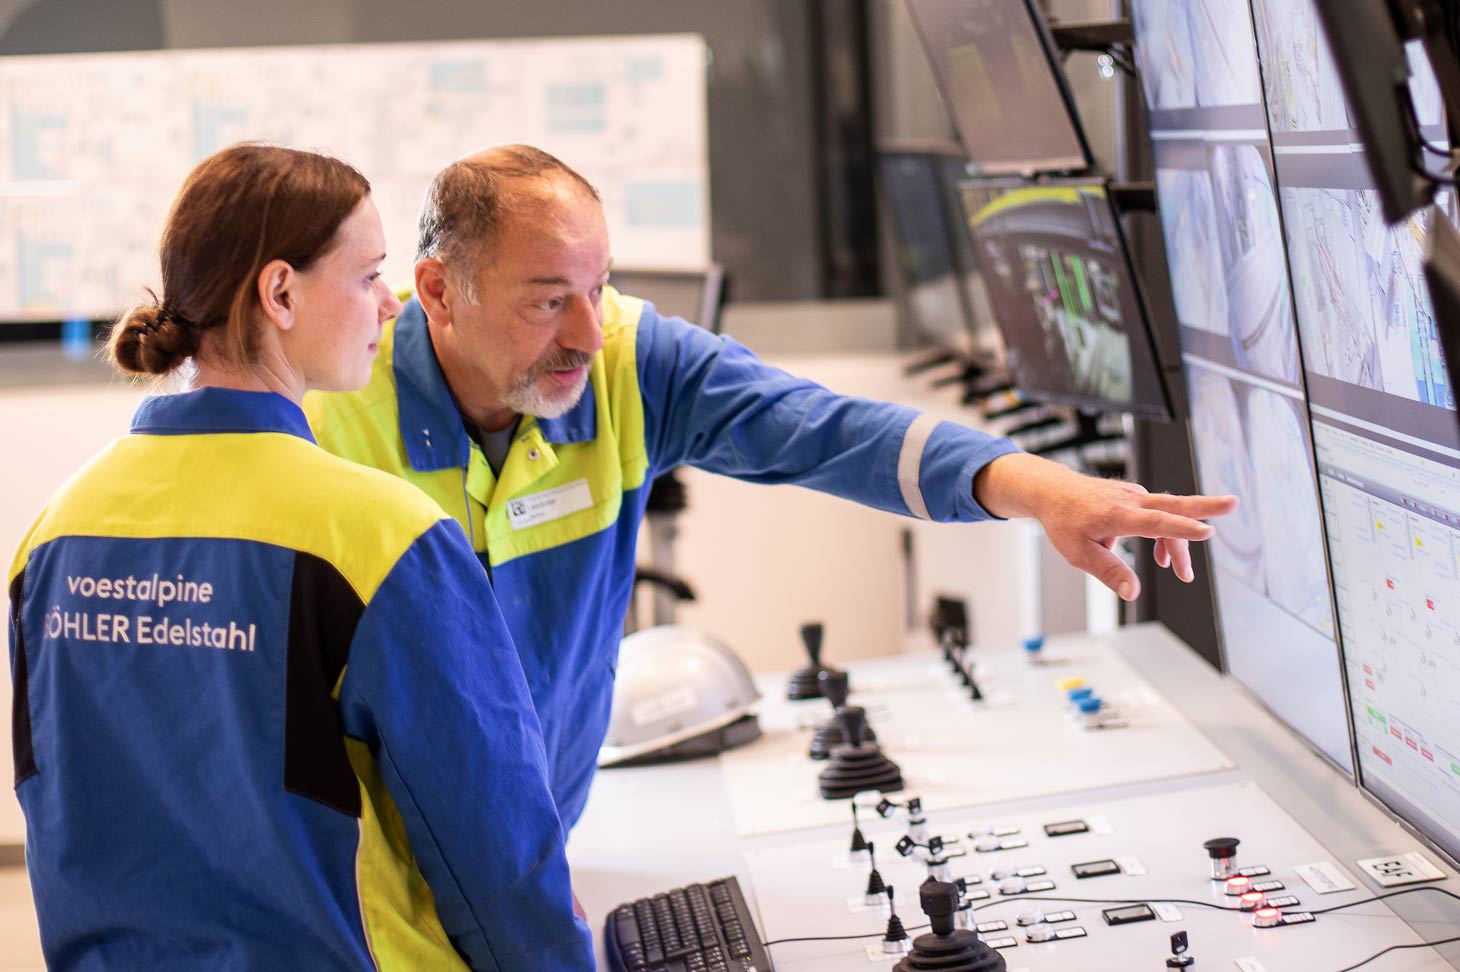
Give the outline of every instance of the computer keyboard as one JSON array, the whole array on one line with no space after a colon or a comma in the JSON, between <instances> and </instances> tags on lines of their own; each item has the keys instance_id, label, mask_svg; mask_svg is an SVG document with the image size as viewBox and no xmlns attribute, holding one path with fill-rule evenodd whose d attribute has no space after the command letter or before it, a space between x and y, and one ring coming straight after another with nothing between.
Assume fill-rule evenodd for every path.
<instances>
[{"instance_id":1,"label":"computer keyboard","mask_svg":"<svg viewBox=\"0 0 1460 972\"><path fill-rule=\"evenodd\" d=\"M758 933L736 878L732 876L701 884L694 884L620 905L607 918L604 934L606 951L612 972L770 972L774 968L758 937Z\"/></svg>"}]
</instances>

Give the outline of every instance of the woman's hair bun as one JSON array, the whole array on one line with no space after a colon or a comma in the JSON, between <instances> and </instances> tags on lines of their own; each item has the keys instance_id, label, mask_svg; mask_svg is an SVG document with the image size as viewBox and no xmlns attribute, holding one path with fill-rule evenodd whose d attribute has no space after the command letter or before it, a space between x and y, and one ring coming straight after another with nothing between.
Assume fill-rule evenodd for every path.
<instances>
[{"instance_id":1,"label":"woman's hair bun","mask_svg":"<svg viewBox=\"0 0 1460 972\"><path fill-rule=\"evenodd\" d=\"M108 342L109 355L117 368L129 373L139 375L165 375L176 369L197 352L199 330L194 324L155 298L136 306L116 322Z\"/></svg>"}]
</instances>

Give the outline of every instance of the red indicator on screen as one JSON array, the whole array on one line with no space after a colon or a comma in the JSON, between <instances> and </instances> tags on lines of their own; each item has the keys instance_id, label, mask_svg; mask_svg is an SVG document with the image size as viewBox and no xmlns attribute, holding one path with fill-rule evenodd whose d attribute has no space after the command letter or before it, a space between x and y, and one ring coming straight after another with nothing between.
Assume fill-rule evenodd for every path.
<instances>
[{"instance_id":1,"label":"red indicator on screen","mask_svg":"<svg viewBox=\"0 0 1460 972\"><path fill-rule=\"evenodd\" d=\"M1426 605L1429 610L1435 610L1435 604L1434 599L1426 598Z\"/></svg>"},{"instance_id":2,"label":"red indicator on screen","mask_svg":"<svg viewBox=\"0 0 1460 972\"><path fill-rule=\"evenodd\" d=\"M1367 688L1371 690L1376 690L1375 682L1371 679L1366 678L1364 681Z\"/></svg>"},{"instance_id":3,"label":"red indicator on screen","mask_svg":"<svg viewBox=\"0 0 1460 972\"><path fill-rule=\"evenodd\" d=\"M1405 737L1405 742L1408 747L1417 751L1419 747L1416 741L1409 737Z\"/></svg>"},{"instance_id":4,"label":"red indicator on screen","mask_svg":"<svg viewBox=\"0 0 1460 972\"><path fill-rule=\"evenodd\" d=\"M1399 729L1391 727L1390 731L1391 735L1398 739L1402 739L1404 738L1402 733Z\"/></svg>"},{"instance_id":5,"label":"red indicator on screen","mask_svg":"<svg viewBox=\"0 0 1460 972\"><path fill-rule=\"evenodd\" d=\"M1362 665L1363 671L1367 675L1373 675L1374 673L1373 668L1367 664Z\"/></svg>"},{"instance_id":6,"label":"red indicator on screen","mask_svg":"<svg viewBox=\"0 0 1460 972\"><path fill-rule=\"evenodd\" d=\"M1376 746L1372 746L1371 749L1374 755L1381 759L1388 765L1392 765L1392 759L1383 751Z\"/></svg>"},{"instance_id":7,"label":"red indicator on screen","mask_svg":"<svg viewBox=\"0 0 1460 972\"><path fill-rule=\"evenodd\" d=\"M1432 752L1427 749L1421 748L1420 751L1422 756L1429 761L1434 762L1435 758Z\"/></svg>"},{"instance_id":8,"label":"red indicator on screen","mask_svg":"<svg viewBox=\"0 0 1460 972\"><path fill-rule=\"evenodd\" d=\"M1395 581L1391 578L1386 578L1386 584L1389 590L1395 590Z\"/></svg>"}]
</instances>

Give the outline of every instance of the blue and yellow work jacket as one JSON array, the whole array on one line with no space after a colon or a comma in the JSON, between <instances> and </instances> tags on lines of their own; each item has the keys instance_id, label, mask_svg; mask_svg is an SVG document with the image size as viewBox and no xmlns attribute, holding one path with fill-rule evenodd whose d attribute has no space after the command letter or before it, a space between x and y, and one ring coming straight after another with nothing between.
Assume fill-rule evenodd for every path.
<instances>
[{"instance_id":1,"label":"blue and yellow work jacket","mask_svg":"<svg viewBox=\"0 0 1460 972\"><path fill-rule=\"evenodd\" d=\"M131 429L61 487L26 536L9 573L16 791L27 821L26 856L48 969L244 972L593 969L592 937L573 915L563 835L548 786L545 753L516 652L479 565L454 524L416 488L318 449L300 407L278 395L209 388L143 401Z\"/></svg>"},{"instance_id":2,"label":"blue and yellow work jacket","mask_svg":"<svg viewBox=\"0 0 1460 972\"><path fill-rule=\"evenodd\" d=\"M658 313L653 305L606 288L603 297L603 347L591 364L588 388L578 405L558 419L522 419L498 478L469 434L439 367L421 304L413 298L384 333L371 382L360 392L306 396L305 408L321 447L417 484L462 526L486 569L517 646L543 729L560 816L570 827L582 813L607 725L617 652L634 578L636 545L651 483L661 473L684 464L754 482L806 486L896 513L943 521L972 521L989 517L973 498L972 479L991 459L1016 450L1010 442L925 416L909 407L844 397L764 364L739 342Z\"/></svg>"}]
</instances>

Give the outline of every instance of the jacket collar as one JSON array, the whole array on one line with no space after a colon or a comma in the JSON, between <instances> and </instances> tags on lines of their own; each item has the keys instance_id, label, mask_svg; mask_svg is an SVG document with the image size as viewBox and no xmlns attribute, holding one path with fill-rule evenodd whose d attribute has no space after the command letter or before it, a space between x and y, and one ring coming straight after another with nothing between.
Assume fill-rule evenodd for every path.
<instances>
[{"instance_id":1,"label":"jacket collar","mask_svg":"<svg viewBox=\"0 0 1460 972\"><path fill-rule=\"evenodd\" d=\"M411 467L421 472L466 466L471 447L459 409L441 370L431 339L423 307L414 297L405 304L395 323L392 364L397 392L400 432ZM525 418L518 435L534 424L539 428L544 441L556 445L593 440L596 434L596 406L591 377L579 404L558 419Z\"/></svg>"},{"instance_id":2,"label":"jacket collar","mask_svg":"<svg viewBox=\"0 0 1460 972\"><path fill-rule=\"evenodd\" d=\"M274 392L248 391L215 387L205 387L188 392L154 396L144 399L134 415L130 431L137 434L180 435L207 433L238 433L271 432L290 434L311 442L315 441L303 411L299 405Z\"/></svg>"}]
</instances>

